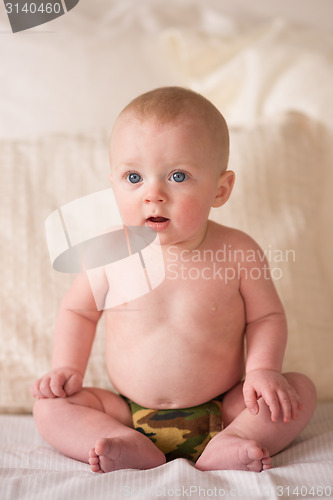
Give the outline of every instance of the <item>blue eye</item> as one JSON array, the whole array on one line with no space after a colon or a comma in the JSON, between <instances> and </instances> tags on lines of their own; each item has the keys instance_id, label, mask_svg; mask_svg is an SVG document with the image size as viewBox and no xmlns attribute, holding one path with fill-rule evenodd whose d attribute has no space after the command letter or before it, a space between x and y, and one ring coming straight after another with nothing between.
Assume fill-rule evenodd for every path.
<instances>
[{"instance_id":1,"label":"blue eye","mask_svg":"<svg viewBox=\"0 0 333 500\"><path fill-rule=\"evenodd\" d=\"M141 181L142 179L141 175L137 173L133 172L128 174L127 178L129 182L135 184Z\"/></svg>"},{"instance_id":2,"label":"blue eye","mask_svg":"<svg viewBox=\"0 0 333 500\"><path fill-rule=\"evenodd\" d=\"M171 175L171 179L174 181L179 183L182 182L187 179L187 175L183 172L179 171L180 172L175 172Z\"/></svg>"}]
</instances>

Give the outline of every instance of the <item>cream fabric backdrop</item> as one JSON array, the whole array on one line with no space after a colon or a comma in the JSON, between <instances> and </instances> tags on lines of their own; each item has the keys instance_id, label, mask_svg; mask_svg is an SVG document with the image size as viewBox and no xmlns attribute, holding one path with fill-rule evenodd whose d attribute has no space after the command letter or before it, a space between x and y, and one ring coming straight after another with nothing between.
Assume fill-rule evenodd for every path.
<instances>
[{"instance_id":1,"label":"cream fabric backdrop","mask_svg":"<svg viewBox=\"0 0 333 500\"><path fill-rule=\"evenodd\" d=\"M97 0L95 4L82 0L72 12L31 33L11 35L2 10L0 14L1 43L0 88L0 166L1 177L0 270L1 274L0 307L1 346L0 359L0 410L30 411L32 403L28 390L31 380L48 370L52 346L52 331L57 308L71 278L51 270L44 237L44 222L49 213L65 203L108 186L108 164L107 137L117 113L135 95L156 86L172 84L189 86L210 98L225 114L231 127L232 145L231 167L238 173L234 195L226 207L212 214L214 218L241 228L253 235L264 248L281 250L296 249L296 262L270 263L281 266L283 276L277 284L288 313L290 334L285 367L309 373L315 380L321 398L333 398L331 380L333 268L330 261L333 249L330 187L333 181L332 159L333 101L333 42L330 34L292 25L281 19L266 22L226 16L219 1L196 1L144 2ZM101 327L85 382L109 387L103 362L103 332Z\"/></svg>"}]
</instances>

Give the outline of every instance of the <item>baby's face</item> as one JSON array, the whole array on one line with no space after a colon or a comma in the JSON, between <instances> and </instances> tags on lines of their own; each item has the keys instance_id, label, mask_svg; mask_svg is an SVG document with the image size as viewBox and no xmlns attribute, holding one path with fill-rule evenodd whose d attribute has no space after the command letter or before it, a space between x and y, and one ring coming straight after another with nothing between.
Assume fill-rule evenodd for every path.
<instances>
[{"instance_id":1,"label":"baby's face","mask_svg":"<svg viewBox=\"0 0 333 500\"><path fill-rule=\"evenodd\" d=\"M160 241L162 245L180 244L187 248L195 248L202 240L205 234L208 216L215 199L219 178L221 173L217 163L217 157L207 132L201 124L187 118L180 118L175 122L160 124L153 117L142 121L130 114L126 114L117 121L111 140L111 178L119 209L125 225L138 226L145 225L159 232Z\"/></svg>"}]
</instances>

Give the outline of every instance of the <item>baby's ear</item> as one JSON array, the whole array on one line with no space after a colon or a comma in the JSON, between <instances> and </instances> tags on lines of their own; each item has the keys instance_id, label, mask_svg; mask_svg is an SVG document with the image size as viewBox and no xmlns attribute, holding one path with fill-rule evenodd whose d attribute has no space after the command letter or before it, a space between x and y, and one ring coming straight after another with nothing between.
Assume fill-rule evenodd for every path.
<instances>
[{"instance_id":1,"label":"baby's ear","mask_svg":"<svg viewBox=\"0 0 333 500\"><path fill-rule=\"evenodd\" d=\"M230 170L222 172L218 180L217 189L215 199L211 207L219 207L226 203L230 196L234 185L235 179L235 173Z\"/></svg>"}]
</instances>

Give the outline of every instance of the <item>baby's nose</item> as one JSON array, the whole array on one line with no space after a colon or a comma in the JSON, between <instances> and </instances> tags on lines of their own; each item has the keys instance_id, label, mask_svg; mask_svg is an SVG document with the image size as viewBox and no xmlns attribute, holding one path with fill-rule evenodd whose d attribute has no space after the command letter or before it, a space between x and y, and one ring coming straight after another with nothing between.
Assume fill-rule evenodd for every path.
<instances>
[{"instance_id":1,"label":"baby's nose","mask_svg":"<svg viewBox=\"0 0 333 500\"><path fill-rule=\"evenodd\" d=\"M148 203L163 203L167 200L167 196L165 190L164 190L162 185L158 182L154 182L149 184L145 193L145 202Z\"/></svg>"}]
</instances>

